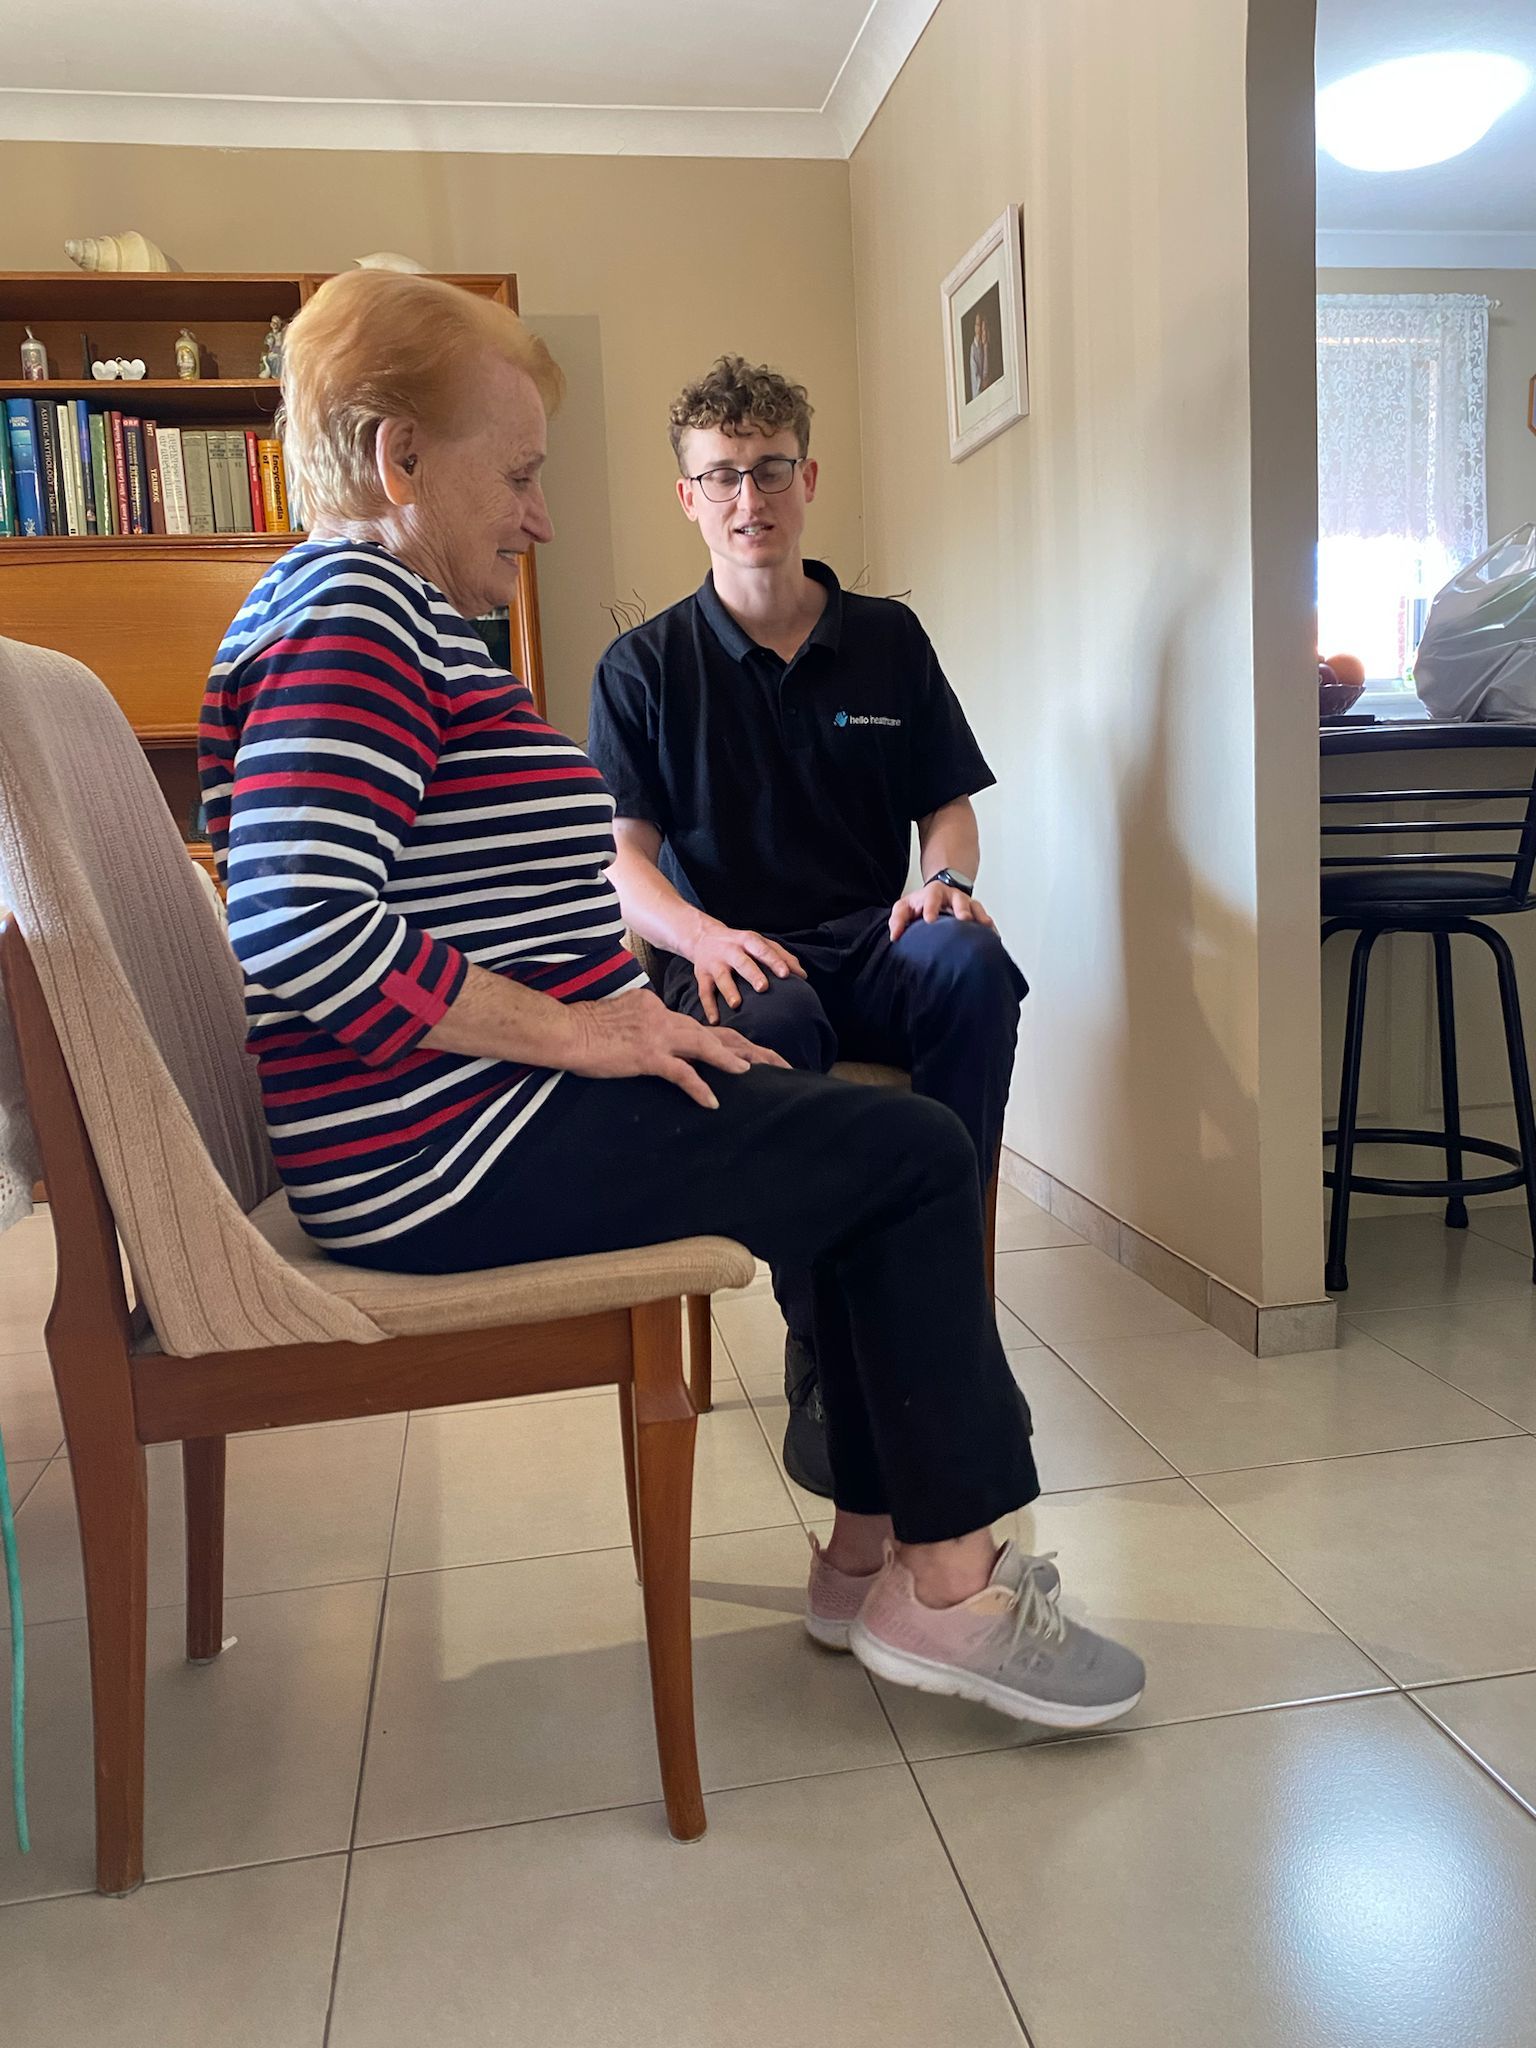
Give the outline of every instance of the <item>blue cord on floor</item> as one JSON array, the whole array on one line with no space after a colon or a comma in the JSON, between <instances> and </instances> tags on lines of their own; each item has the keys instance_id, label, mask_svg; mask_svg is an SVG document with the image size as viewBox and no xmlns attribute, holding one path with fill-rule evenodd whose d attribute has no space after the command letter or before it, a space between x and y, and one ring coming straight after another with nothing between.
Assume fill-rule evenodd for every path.
<instances>
[{"instance_id":1,"label":"blue cord on floor","mask_svg":"<svg viewBox=\"0 0 1536 2048\"><path fill-rule=\"evenodd\" d=\"M25 1774L25 1664L24 1617L14 1514L5 1462L3 1440L0 1440L0 1544L4 1553L11 1637L11 1758L14 1825L20 1851L26 1855L30 1850Z\"/></svg>"}]
</instances>

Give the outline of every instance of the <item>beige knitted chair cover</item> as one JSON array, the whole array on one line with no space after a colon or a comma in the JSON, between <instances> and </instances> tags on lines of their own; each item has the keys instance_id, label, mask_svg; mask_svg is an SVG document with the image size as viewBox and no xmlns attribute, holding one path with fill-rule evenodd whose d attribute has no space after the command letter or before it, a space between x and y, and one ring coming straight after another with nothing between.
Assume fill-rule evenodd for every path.
<instances>
[{"instance_id":1,"label":"beige knitted chair cover","mask_svg":"<svg viewBox=\"0 0 1536 2048\"><path fill-rule=\"evenodd\" d=\"M0 903L14 911L38 974L139 1291L160 1347L176 1356L337 1339L368 1342L397 1332L529 1322L748 1283L754 1264L744 1249L719 1238L431 1280L368 1273L328 1260L304 1238L277 1187L251 1060L245 1053L241 977L218 914L189 859L141 748L106 688L82 665L57 653L0 638Z\"/></svg>"}]
</instances>

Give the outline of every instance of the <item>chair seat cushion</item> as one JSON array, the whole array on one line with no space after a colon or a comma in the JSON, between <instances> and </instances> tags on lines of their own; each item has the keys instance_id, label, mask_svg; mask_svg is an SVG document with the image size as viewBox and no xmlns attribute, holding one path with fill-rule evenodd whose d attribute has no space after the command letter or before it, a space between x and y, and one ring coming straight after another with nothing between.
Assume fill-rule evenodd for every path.
<instances>
[{"instance_id":1,"label":"chair seat cushion","mask_svg":"<svg viewBox=\"0 0 1536 2048\"><path fill-rule=\"evenodd\" d=\"M830 1070L830 1077L858 1084L905 1089L911 1089L911 1075L903 1069L874 1062L854 1061L838 1061Z\"/></svg>"},{"instance_id":2,"label":"chair seat cushion","mask_svg":"<svg viewBox=\"0 0 1536 2048\"><path fill-rule=\"evenodd\" d=\"M251 1211L250 1222L283 1259L318 1286L354 1304L389 1337L553 1321L687 1295L701 1295L746 1286L754 1278L755 1260L745 1248L725 1238L697 1237L649 1247L447 1275L415 1275L372 1271L333 1259L309 1238L294 1216L285 1193L279 1191Z\"/></svg>"},{"instance_id":3,"label":"chair seat cushion","mask_svg":"<svg viewBox=\"0 0 1536 2048\"><path fill-rule=\"evenodd\" d=\"M1459 904L1472 914L1499 906L1510 910L1525 907L1512 900L1509 879L1477 872L1423 868L1325 871L1321 887L1321 904L1324 915L1342 915L1356 909L1389 911L1400 906L1427 906L1453 916Z\"/></svg>"}]
</instances>

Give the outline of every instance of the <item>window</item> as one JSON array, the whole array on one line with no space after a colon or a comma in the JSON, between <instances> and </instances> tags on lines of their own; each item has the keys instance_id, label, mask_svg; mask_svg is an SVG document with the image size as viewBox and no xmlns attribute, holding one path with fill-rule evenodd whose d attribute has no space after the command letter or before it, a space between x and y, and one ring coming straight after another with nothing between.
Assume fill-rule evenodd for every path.
<instances>
[{"instance_id":1,"label":"window","mask_svg":"<svg viewBox=\"0 0 1536 2048\"><path fill-rule=\"evenodd\" d=\"M1317 304L1320 535L1318 557L1319 644L1322 652L1357 653L1373 689L1410 689L1412 660L1434 592L1487 546L1485 485L1488 300L1478 295L1320 295Z\"/></svg>"}]
</instances>

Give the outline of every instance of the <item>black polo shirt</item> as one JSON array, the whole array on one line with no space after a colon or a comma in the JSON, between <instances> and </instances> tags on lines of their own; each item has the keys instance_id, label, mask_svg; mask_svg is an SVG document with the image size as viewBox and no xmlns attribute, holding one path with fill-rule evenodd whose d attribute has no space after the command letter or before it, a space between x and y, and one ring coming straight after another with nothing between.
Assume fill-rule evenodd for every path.
<instances>
[{"instance_id":1,"label":"black polo shirt","mask_svg":"<svg viewBox=\"0 0 1536 2048\"><path fill-rule=\"evenodd\" d=\"M906 882L913 823L953 799L989 787L994 780L916 615L901 602L844 592L828 566L807 561L806 572L827 587L827 606L791 662L752 640L720 603L710 576L696 593L614 641L597 664L587 747L613 792L619 816L647 820L663 834L663 870L687 898L730 926L787 934L897 899Z\"/></svg>"}]
</instances>

